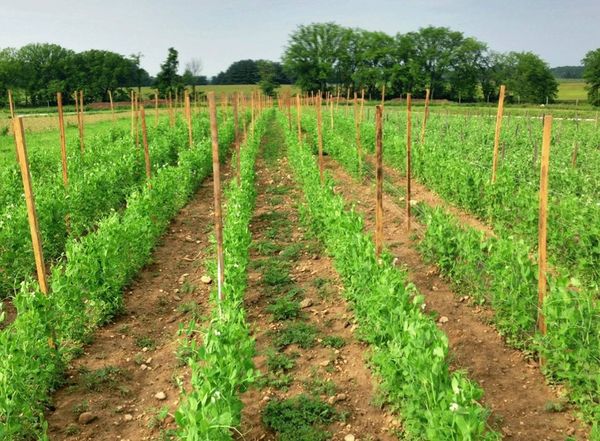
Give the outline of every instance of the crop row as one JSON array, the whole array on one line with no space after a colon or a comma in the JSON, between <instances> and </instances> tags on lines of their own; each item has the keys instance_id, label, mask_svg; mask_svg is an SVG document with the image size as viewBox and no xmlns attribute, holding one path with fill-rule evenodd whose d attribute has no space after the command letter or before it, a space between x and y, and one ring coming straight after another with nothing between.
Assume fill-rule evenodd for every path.
<instances>
[{"instance_id":1,"label":"crop row","mask_svg":"<svg viewBox=\"0 0 600 441\"><path fill-rule=\"evenodd\" d=\"M598 360L600 349L600 305L597 300L597 288L583 285L568 275L570 271L566 269L548 274L549 283L548 292L543 308L548 328L547 335L536 333L538 274L537 264L531 257L533 253L531 242L500 226L493 237L488 237L481 232L463 225L450 214L441 209L435 209L420 203L415 211L426 230L419 248L426 258L437 263L443 273L450 277L459 290L475 297L479 303L489 303L494 311L494 320L497 328L511 344L521 349L538 353L545 360L544 371L555 382L565 383L568 387L570 400L579 406L586 420L592 422L596 440L600 437L596 424L600 419L600 407L597 396L600 386L600 370ZM324 138L325 150L356 176L359 172L356 146L340 126L333 130L325 130ZM388 164L402 170L403 158L400 152L406 145L396 128L385 128L388 134L384 146ZM447 185L452 186L450 171L444 170L447 164L440 159L437 169L440 176L447 175ZM431 147L427 144L417 147L416 157L424 157ZM313 136L316 130L314 123L308 132ZM473 170L463 168L457 175ZM447 192L436 189L442 196ZM446 149L452 149L449 140ZM372 149L369 145L365 145L366 150Z\"/></svg>"},{"instance_id":2,"label":"crop row","mask_svg":"<svg viewBox=\"0 0 600 441\"><path fill-rule=\"evenodd\" d=\"M232 429L239 426L242 406L239 395L256 377L252 358L255 352L254 342L245 318L244 297L247 284L248 251L251 241L249 226L255 202L255 177L254 166L260 143L268 118L273 116L271 111L258 119L254 130L240 150L240 184L233 178L225 194L226 204L223 229L224 261L224 278L222 302L218 300L216 289L212 291L211 300L212 307L210 321L202 333L202 343L198 342L195 335L198 324L193 320L185 327L184 352L190 354L187 360L192 372L190 392L183 391L183 398L176 415L179 437L188 441L221 441L232 440ZM216 262L212 258L208 263L216 279Z\"/></svg>"},{"instance_id":3,"label":"crop row","mask_svg":"<svg viewBox=\"0 0 600 441\"><path fill-rule=\"evenodd\" d=\"M49 401L52 390L59 385L62 373L67 362L81 351L82 343L91 337L94 329L120 311L123 305L122 290L148 261L152 250L171 219L187 201L204 178L210 173L212 161L210 140L202 139L191 149L181 149L176 165L160 167L151 180L151 186L143 186L128 196L125 210L111 213L102 219L91 233L78 239L71 237L66 242L66 258L53 266L49 282L51 293L46 296L37 291L33 285L23 285L13 299L18 312L17 318L0 335L0 439L46 439L46 424L43 418L44 407ZM221 151L224 156L234 136L231 122L220 128Z\"/></svg>"},{"instance_id":4,"label":"crop row","mask_svg":"<svg viewBox=\"0 0 600 441\"><path fill-rule=\"evenodd\" d=\"M448 365L448 340L444 333L438 329L433 319L423 313L424 299L407 281L406 275L393 265L393 257L385 252L379 261L375 256L375 247L371 237L364 232L363 220L356 212L346 210L344 200L333 192L333 182L328 178L325 186L321 185L314 157L306 144L298 142L296 132L287 130L287 141L290 160L297 180L303 190L305 206L313 230L325 244L344 283L344 292L351 304L359 324L359 336L371 346L371 363L377 373L388 401L402 416L405 435L411 439L473 440L498 439L499 435L487 428L486 421L489 411L476 401L482 397L481 389L460 372L450 372Z\"/></svg>"}]
</instances>

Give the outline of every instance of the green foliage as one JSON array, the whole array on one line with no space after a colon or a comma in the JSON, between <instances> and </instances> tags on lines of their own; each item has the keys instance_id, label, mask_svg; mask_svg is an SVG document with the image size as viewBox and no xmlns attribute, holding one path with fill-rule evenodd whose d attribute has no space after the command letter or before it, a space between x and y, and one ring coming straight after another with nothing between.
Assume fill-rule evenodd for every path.
<instances>
[{"instance_id":1,"label":"green foliage","mask_svg":"<svg viewBox=\"0 0 600 441\"><path fill-rule=\"evenodd\" d=\"M257 379L252 360L255 352L253 339L245 319L244 297L247 281L248 251L252 241L248 226L252 216L255 198L254 183L255 179L254 164L266 122L264 116L258 120L253 137L249 136L240 150L241 177L239 186L234 178L225 192L226 206L223 229L224 253L224 272L223 297L220 301L214 291L211 296L212 311L209 323L203 331L202 347L195 342L185 344L185 352L189 354L188 363L191 369L191 388L189 392L182 391L183 397L175 416L178 427L177 436L188 441L221 441L233 439L230 430L240 423L242 404L238 395Z\"/></svg>"},{"instance_id":2,"label":"green foliage","mask_svg":"<svg viewBox=\"0 0 600 441\"><path fill-rule=\"evenodd\" d=\"M176 91L178 94L183 86L182 79L178 73L179 60L178 59L178 51L172 47L168 48L168 55L165 61L161 66L161 70L157 75L155 85L161 96L165 97L170 94L174 99Z\"/></svg>"},{"instance_id":3,"label":"green foliage","mask_svg":"<svg viewBox=\"0 0 600 441\"><path fill-rule=\"evenodd\" d=\"M323 427L337 419L338 415L333 407L319 400L308 397L304 395L284 400L276 400L270 401L263 411L262 418L263 423L270 429L278 434L278 440L283 441L325 441L331 439L331 434L325 431Z\"/></svg>"},{"instance_id":4,"label":"green foliage","mask_svg":"<svg viewBox=\"0 0 600 441\"><path fill-rule=\"evenodd\" d=\"M299 303L293 296L287 295L280 296L267 307L267 311L273 315L273 319L278 321L281 320L286 320L295 319L299 317L301 312Z\"/></svg>"},{"instance_id":5,"label":"green foliage","mask_svg":"<svg viewBox=\"0 0 600 441\"><path fill-rule=\"evenodd\" d=\"M277 352L271 349L267 351L267 366L270 371L275 373L280 372L285 372L293 369L296 364L294 358L283 353Z\"/></svg>"},{"instance_id":6,"label":"green foliage","mask_svg":"<svg viewBox=\"0 0 600 441\"><path fill-rule=\"evenodd\" d=\"M289 322L282 328L276 331L274 339L274 343L277 348L282 349L290 345L294 344L304 349L310 348L314 346L318 331L313 325L302 322Z\"/></svg>"},{"instance_id":7,"label":"green foliage","mask_svg":"<svg viewBox=\"0 0 600 441\"><path fill-rule=\"evenodd\" d=\"M588 101L595 106L600 106L600 48L588 52L583 60L584 67L583 78L587 81Z\"/></svg>"},{"instance_id":8,"label":"green foliage","mask_svg":"<svg viewBox=\"0 0 600 441\"><path fill-rule=\"evenodd\" d=\"M346 342L345 341L342 337L328 335L323 338L322 341L323 346L330 347L335 349L339 349L345 346Z\"/></svg>"},{"instance_id":9,"label":"green foliage","mask_svg":"<svg viewBox=\"0 0 600 441\"><path fill-rule=\"evenodd\" d=\"M87 390L95 392L99 392L103 390L116 388L120 382L126 375L120 368L112 366L108 366L106 367L91 371L84 369L80 370L81 380L82 386Z\"/></svg>"},{"instance_id":10,"label":"green foliage","mask_svg":"<svg viewBox=\"0 0 600 441\"><path fill-rule=\"evenodd\" d=\"M59 382L65 365L92 334L94 329L121 309L123 287L130 283L138 272L148 261L152 250L171 219L184 205L211 169L212 161L210 142L204 138L192 149L181 150L177 165L160 167L152 179L152 187L143 186L128 196L125 210L107 215L89 234L77 239L69 238L65 248L66 259L53 267L49 281L51 295L43 295L28 283L23 284L13 301L18 313L16 320L0 332L0 439L44 438L46 427L43 421L44 409L50 398L50 392ZM221 128L223 146L228 146L232 139L233 127L229 122Z\"/></svg>"},{"instance_id":11,"label":"green foliage","mask_svg":"<svg viewBox=\"0 0 600 441\"><path fill-rule=\"evenodd\" d=\"M323 189L313 156L304 144L299 146L295 132L289 130L286 137L290 159L296 178L304 191L306 205L303 210L316 235L324 241L344 284L344 293L352 304L360 328L360 336L371 345L373 352L371 362L381 380L381 387L388 401L401 412L406 439L487 440L498 440L500 435L487 429L486 421L489 411L477 403L483 392L461 372L450 372L447 361L448 351L447 338L431 318L422 313L423 298L408 283L405 275L394 266L390 255L384 254L381 264L376 260L373 241L363 231L363 221L356 212L344 210L344 200L333 193L331 180Z\"/></svg>"}]
</instances>

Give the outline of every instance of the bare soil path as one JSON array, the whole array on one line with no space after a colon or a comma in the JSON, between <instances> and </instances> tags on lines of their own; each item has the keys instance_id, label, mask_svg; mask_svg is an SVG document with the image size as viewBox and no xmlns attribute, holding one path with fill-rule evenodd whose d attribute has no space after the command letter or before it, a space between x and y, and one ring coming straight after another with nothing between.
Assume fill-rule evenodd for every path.
<instances>
[{"instance_id":1,"label":"bare soil path","mask_svg":"<svg viewBox=\"0 0 600 441\"><path fill-rule=\"evenodd\" d=\"M281 152L284 146L278 127L272 127L263 143L263 157L257 164L257 204L251 227L254 241L251 253L251 268L246 296L246 307L257 345L256 367L265 375L258 386L241 395L244 405L240 441L287 439L265 424L265 415L282 403L303 396L332 407L338 415L333 421L307 428L299 422L294 430L305 435L303 439L323 439L309 437L312 431L329 432L332 440L342 440L351 435L357 440L388 441L398 439L392 434L400 428L398 422L377 403L376 384L365 362L368 347L354 337L353 316L341 294L341 283L329 259L320 245L301 224L297 207L303 197L291 178L291 172Z\"/></svg>"},{"instance_id":2,"label":"bare soil path","mask_svg":"<svg viewBox=\"0 0 600 441\"><path fill-rule=\"evenodd\" d=\"M203 183L191 201L174 219L153 254L152 261L138 276L134 283L124 293L124 312L110 324L98 330L92 343L84 349L83 356L73 361L67 373L67 384L54 395L54 411L48 412L49 436L51 440L128 440L133 441L146 440L171 439L175 425L173 415L179 401L178 381L187 382L188 370L177 357L179 325L188 321L192 313L197 317L206 314L210 286L202 283L204 254L208 251L213 212L212 177L208 177ZM226 168L223 179L229 176Z\"/></svg>"},{"instance_id":3,"label":"bare soil path","mask_svg":"<svg viewBox=\"0 0 600 441\"><path fill-rule=\"evenodd\" d=\"M505 439L524 441L563 441L567 439L587 440L586 430L582 429L574 416L567 411L552 412L545 410L560 401L560 390L548 386L537 365L522 353L507 346L494 327L490 325L491 311L469 305L468 298L461 297L454 292L450 284L440 276L436 267L423 261L417 249L418 232L424 229L412 218L413 232L407 233L406 228L404 206L400 207L390 195L384 194L384 240L386 245L398 259L398 264L406 268L410 280L426 298L428 311L438 315L438 325L449 337L453 368L466 370L470 378L478 382L485 391L484 402L493 411L490 423L503 434ZM339 164L330 158L326 158L326 167L336 182L335 190L342 195L364 215L367 229L374 232L374 215L375 189L371 182L358 182L346 173ZM425 188L417 188L416 199L426 202L430 200L446 208L446 204ZM469 224L491 233L487 227L471 217ZM462 211L459 216L463 221L469 217Z\"/></svg>"}]
</instances>

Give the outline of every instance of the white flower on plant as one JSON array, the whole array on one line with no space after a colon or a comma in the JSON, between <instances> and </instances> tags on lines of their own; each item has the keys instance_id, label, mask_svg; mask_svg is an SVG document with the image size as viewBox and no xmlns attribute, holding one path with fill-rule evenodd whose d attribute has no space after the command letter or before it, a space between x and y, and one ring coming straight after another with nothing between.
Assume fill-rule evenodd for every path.
<instances>
[{"instance_id":1,"label":"white flower on plant","mask_svg":"<svg viewBox=\"0 0 600 441\"><path fill-rule=\"evenodd\" d=\"M216 336L220 336L221 335L220 331L216 330L214 332Z\"/></svg>"},{"instance_id":2,"label":"white flower on plant","mask_svg":"<svg viewBox=\"0 0 600 441\"><path fill-rule=\"evenodd\" d=\"M459 407L459 405L458 404L453 402L453 403L450 404L449 410L453 412L454 412L458 411Z\"/></svg>"}]
</instances>

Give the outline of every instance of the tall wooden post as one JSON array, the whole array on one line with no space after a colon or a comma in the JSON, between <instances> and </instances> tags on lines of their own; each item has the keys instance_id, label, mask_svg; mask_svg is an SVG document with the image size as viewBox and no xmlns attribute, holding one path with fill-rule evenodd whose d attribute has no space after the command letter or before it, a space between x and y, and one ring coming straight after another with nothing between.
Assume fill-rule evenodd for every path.
<instances>
[{"instance_id":1,"label":"tall wooden post","mask_svg":"<svg viewBox=\"0 0 600 441\"><path fill-rule=\"evenodd\" d=\"M347 116L349 104L350 98L350 87L347 87L346 105L345 106L344 115Z\"/></svg>"},{"instance_id":2,"label":"tall wooden post","mask_svg":"<svg viewBox=\"0 0 600 441\"><path fill-rule=\"evenodd\" d=\"M154 93L155 99L155 127L158 127L159 119L159 111L158 104L159 96L158 91L155 91L155 95Z\"/></svg>"},{"instance_id":3,"label":"tall wooden post","mask_svg":"<svg viewBox=\"0 0 600 441\"><path fill-rule=\"evenodd\" d=\"M324 169L323 146L322 123L321 95L319 93L316 98L317 122L318 147L319 161L319 169L321 185L324 185Z\"/></svg>"},{"instance_id":4,"label":"tall wooden post","mask_svg":"<svg viewBox=\"0 0 600 441\"><path fill-rule=\"evenodd\" d=\"M236 173L238 187L241 183L241 169L240 146L239 130L238 111L238 99L239 97L237 91L233 95L232 105L234 128L234 143L236 154Z\"/></svg>"},{"instance_id":5,"label":"tall wooden post","mask_svg":"<svg viewBox=\"0 0 600 441\"><path fill-rule=\"evenodd\" d=\"M214 192L215 233L217 244L217 262L218 284L218 298L221 303L222 300L222 287L224 280L224 267L223 246L222 223L221 191L220 182L220 173L219 150L218 140L217 117L215 95L212 91L207 94L209 104L210 122L212 145L213 172Z\"/></svg>"},{"instance_id":6,"label":"tall wooden post","mask_svg":"<svg viewBox=\"0 0 600 441\"><path fill-rule=\"evenodd\" d=\"M113 98L111 90L108 90L109 99L111 112L112 118L114 122L116 118L116 117L114 109L114 105Z\"/></svg>"},{"instance_id":7,"label":"tall wooden post","mask_svg":"<svg viewBox=\"0 0 600 441\"><path fill-rule=\"evenodd\" d=\"M503 114L504 103L505 93L505 85L501 85L500 90L497 113L494 143L493 159L492 170L492 175L491 182L495 184L497 171L498 161L499 145Z\"/></svg>"},{"instance_id":8,"label":"tall wooden post","mask_svg":"<svg viewBox=\"0 0 600 441\"><path fill-rule=\"evenodd\" d=\"M361 141L360 124L360 120L359 109L357 101L357 94L355 91L354 96L354 114L355 132L355 136L358 158L358 175L361 176L362 174L362 148Z\"/></svg>"},{"instance_id":9,"label":"tall wooden post","mask_svg":"<svg viewBox=\"0 0 600 441\"><path fill-rule=\"evenodd\" d=\"M135 138L136 148L139 148L140 144L139 128L140 110L139 96L135 93L134 94L134 100L135 106L134 104L135 116Z\"/></svg>"},{"instance_id":10,"label":"tall wooden post","mask_svg":"<svg viewBox=\"0 0 600 441\"><path fill-rule=\"evenodd\" d=\"M41 292L47 295L48 287L41 238L36 210L35 201L33 192L24 132L22 117L19 117L12 120L20 167L23 184L26 203L30 230L38 280Z\"/></svg>"},{"instance_id":11,"label":"tall wooden post","mask_svg":"<svg viewBox=\"0 0 600 441\"><path fill-rule=\"evenodd\" d=\"M360 110L359 119L359 123L362 123L363 119L364 98L365 93L364 89L365 88L361 89L361 99Z\"/></svg>"},{"instance_id":12,"label":"tall wooden post","mask_svg":"<svg viewBox=\"0 0 600 441\"><path fill-rule=\"evenodd\" d=\"M296 103L297 123L297 127L298 141L300 145L302 143L302 139L301 118L301 108L300 97L297 93L296 98Z\"/></svg>"},{"instance_id":13,"label":"tall wooden post","mask_svg":"<svg viewBox=\"0 0 600 441\"><path fill-rule=\"evenodd\" d=\"M186 120L188 127L188 135L189 147L192 148L193 146L193 131L191 115L192 114L190 97L188 92L186 89L184 98L185 102L185 112Z\"/></svg>"},{"instance_id":14,"label":"tall wooden post","mask_svg":"<svg viewBox=\"0 0 600 441\"><path fill-rule=\"evenodd\" d=\"M140 105L141 120L142 132L143 143L145 163L145 168L147 180L150 181L151 177L151 165L149 151L148 138L147 133L146 116L144 106ZM150 185L150 183L147 184Z\"/></svg>"},{"instance_id":15,"label":"tall wooden post","mask_svg":"<svg viewBox=\"0 0 600 441\"><path fill-rule=\"evenodd\" d=\"M78 123L80 143L80 147L82 154L85 150L84 137L84 105L83 90L80 90L79 95L79 104Z\"/></svg>"},{"instance_id":16,"label":"tall wooden post","mask_svg":"<svg viewBox=\"0 0 600 441\"><path fill-rule=\"evenodd\" d=\"M420 144L423 144L425 139L425 133L427 121L429 114L430 89L428 87L426 90L425 104L424 113L421 130Z\"/></svg>"},{"instance_id":17,"label":"tall wooden post","mask_svg":"<svg viewBox=\"0 0 600 441\"><path fill-rule=\"evenodd\" d=\"M380 257L383 247L383 162L382 129L382 108L380 105L376 107L376 188L375 233L376 257Z\"/></svg>"},{"instance_id":18,"label":"tall wooden post","mask_svg":"<svg viewBox=\"0 0 600 441\"><path fill-rule=\"evenodd\" d=\"M410 231L411 225L411 155L412 155L411 150L412 143L411 136L412 127L411 116L411 95L409 92L407 95L407 122L406 137L407 135L406 144L406 211L407 231Z\"/></svg>"},{"instance_id":19,"label":"tall wooden post","mask_svg":"<svg viewBox=\"0 0 600 441\"><path fill-rule=\"evenodd\" d=\"M543 306L547 285L546 271L547 257L547 214L548 192L548 182L549 160L551 139L552 119L552 115L546 115L544 119L543 138L541 156L540 183L539 206L538 262L538 313L537 322L539 331L545 335L546 333L546 325L545 318L543 314Z\"/></svg>"},{"instance_id":20,"label":"tall wooden post","mask_svg":"<svg viewBox=\"0 0 600 441\"><path fill-rule=\"evenodd\" d=\"M67 161L66 138L64 120L63 106L62 99L62 92L57 92L58 118L59 126L61 149L61 153L62 173L64 188L68 187L68 178Z\"/></svg>"}]
</instances>

